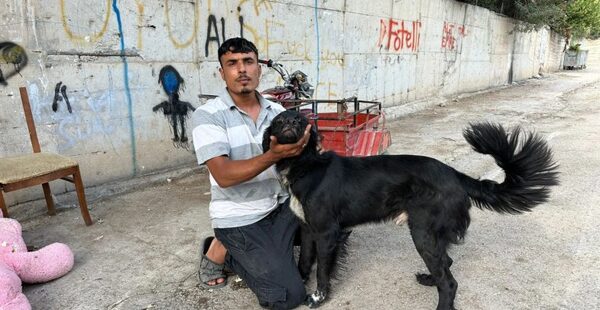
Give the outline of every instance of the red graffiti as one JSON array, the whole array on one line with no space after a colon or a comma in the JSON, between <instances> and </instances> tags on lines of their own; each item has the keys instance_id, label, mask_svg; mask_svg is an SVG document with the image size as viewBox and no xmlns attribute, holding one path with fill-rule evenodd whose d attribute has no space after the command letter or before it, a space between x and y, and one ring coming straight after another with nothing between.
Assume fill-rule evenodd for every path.
<instances>
[{"instance_id":1,"label":"red graffiti","mask_svg":"<svg viewBox=\"0 0 600 310\"><path fill-rule=\"evenodd\" d=\"M457 39L454 33L456 28L457 36L464 37L466 36L466 28L464 25L460 25L444 22L443 30L442 39L441 45L443 49L453 50L458 47Z\"/></svg>"},{"instance_id":2,"label":"red graffiti","mask_svg":"<svg viewBox=\"0 0 600 310\"><path fill-rule=\"evenodd\" d=\"M380 48L385 47L386 50L396 51L400 51L404 49L409 49L415 52L418 50L420 39L420 34L421 22L419 21L398 21L390 18L389 20L380 19L380 32L377 46Z\"/></svg>"}]
</instances>

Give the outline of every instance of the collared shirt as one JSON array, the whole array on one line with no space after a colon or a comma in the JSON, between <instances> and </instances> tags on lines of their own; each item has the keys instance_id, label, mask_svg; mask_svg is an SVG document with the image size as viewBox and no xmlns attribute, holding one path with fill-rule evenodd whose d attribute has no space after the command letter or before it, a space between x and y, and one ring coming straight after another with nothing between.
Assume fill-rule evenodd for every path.
<instances>
[{"instance_id":1,"label":"collared shirt","mask_svg":"<svg viewBox=\"0 0 600 310\"><path fill-rule=\"evenodd\" d=\"M225 88L219 96L196 109L192 116L193 128L192 136L197 159L199 164L203 164L209 159L224 155L233 160L243 160L258 156L263 153L262 142L264 132L276 115L285 110L282 106L265 99L257 91L257 96L261 105L260 113L255 124L250 116L235 105L228 91ZM245 182L226 188L220 187L210 173L211 193L211 200L209 210L213 228L224 228L245 226L257 222L266 216L275 208L286 200L288 196L286 189L281 184L279 176L273 165L255 177Z\"/></svg>"}]
</instances>

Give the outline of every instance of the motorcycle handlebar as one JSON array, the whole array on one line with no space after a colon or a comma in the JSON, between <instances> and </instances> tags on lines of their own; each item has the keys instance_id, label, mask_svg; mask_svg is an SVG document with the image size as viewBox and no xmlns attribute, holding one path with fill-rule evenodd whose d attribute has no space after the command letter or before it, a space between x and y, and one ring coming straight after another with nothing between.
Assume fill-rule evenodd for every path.
<instances>
[{"instance_id":1,"label":"motorcycle handlebar","mask_svg":"<svg viewBox=\"0 0 600 310\"><path fill-rule=\"evenodd\" d=\"M273 63L273 60L272 59L266 60L260 59L257 61L261 64L264 64L268 66L268 67L272 67Z\"/></svg>"},{"instance_id":2,"label":"motorcycle handlebar","mask_svg":"<svg viewBox=\"0 0 600 310\"><path fill-rule=\"evenodd\" d=\"M271 59L266 60L262 59L258 59L259 64L264 64L268 67L274 69L283 79L286 83L289 83L291 77L290 76L288 72L283 66L282 64L275 62Z\"/></svg>"}]
</instances>

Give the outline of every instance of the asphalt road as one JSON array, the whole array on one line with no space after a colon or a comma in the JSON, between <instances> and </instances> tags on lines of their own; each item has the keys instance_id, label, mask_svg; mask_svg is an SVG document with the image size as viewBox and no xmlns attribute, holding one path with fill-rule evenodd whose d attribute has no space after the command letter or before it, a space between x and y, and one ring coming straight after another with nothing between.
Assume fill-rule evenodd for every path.
<instances>
[{"instance_id":1,"label":"asphalt road","mask_svg":"<svg viewBox=\"0 0 600 310\"><path fill-rule=\"evenodd\" d=\"M389 154L420 154L434 157L472 176L501 180L503 175L491 158L472 152L460 134L469 122L494 121L508 126L519 125L546 136L560 166L561 185L554 189L549 202L524 215L501 215L473 208L471 225L464 244L452 248L449 255L455 260L452 271L459 284L455 305L460 309L600 309L600 229L596 221L600 216L600 73L588 69L581 71L567 71L489 92L460 97L439 106L408 114L402 112L408 107L390 108L388 113L398 118L387 123L394 139ZM111 194L119 184L88 190L90 196L104 196L89 204L96 224L90 227L84 226L77 209L63 209L55 218L42 215L43 201L17 206L12 214L21 220L25 229L24 235L29 245L39 247L57 241L67 243L76 254L76 266L66 277L45 284L25 286L24 291L35 309L260 309L253 294L230 278L230 285L217 291L200 288L196 277L197 248L202 237L211 233L207 209L209 201L207 175L197 168L183 176L171 179L176 172L130 182L131 191L117 195ZM359 226L352 234L350 250L345 273L333 283L331 298L321 309L434 309L437 302L436 289L418 285L413 274L426 270L413 245L407 227L388 224ZM57 197L67 205L75 201L74 196ZM308 285L314 289L314 278Z\"/></svg>"}]
</instances>

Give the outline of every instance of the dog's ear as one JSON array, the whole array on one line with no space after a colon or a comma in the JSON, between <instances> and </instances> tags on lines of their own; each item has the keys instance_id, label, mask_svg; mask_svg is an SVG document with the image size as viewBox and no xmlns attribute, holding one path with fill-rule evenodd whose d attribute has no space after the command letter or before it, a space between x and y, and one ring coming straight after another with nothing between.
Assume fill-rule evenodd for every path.
<instances>
[{"instance_id":1,"label":"dog's ear","mask_svg":"<svg viewBox=\"0 0 600 310\"><path fill-rule=\"evenodd\" d=\"M266 153L270 148L270 141L271 143L270 137L272 134L272 126L269 126L265 131L263 137L262 145L263 151L263 153Z\"/></svg>"}]
</instances>

